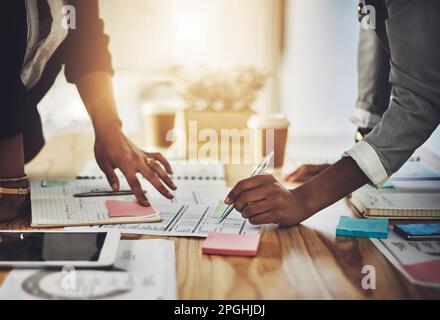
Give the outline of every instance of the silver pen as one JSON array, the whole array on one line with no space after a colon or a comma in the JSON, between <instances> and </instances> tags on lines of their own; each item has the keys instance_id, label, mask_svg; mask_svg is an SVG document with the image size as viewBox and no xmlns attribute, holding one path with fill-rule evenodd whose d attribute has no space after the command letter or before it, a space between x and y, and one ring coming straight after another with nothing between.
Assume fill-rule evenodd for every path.
<instances>
[{"instance_id":1,"label":"silver pen","mask_svg":"<svg viewBox=\"0 0 440 320\"><path fill-rule=\"evenodd\" d=\"M275 152L271 151L262 161L253 172L250 177L256 176L261 174L266 170L270 163ZM218 223L220 223L224 221L235 208L235 204L230 204L224 210Z\"/></svg>"}]
</instances>

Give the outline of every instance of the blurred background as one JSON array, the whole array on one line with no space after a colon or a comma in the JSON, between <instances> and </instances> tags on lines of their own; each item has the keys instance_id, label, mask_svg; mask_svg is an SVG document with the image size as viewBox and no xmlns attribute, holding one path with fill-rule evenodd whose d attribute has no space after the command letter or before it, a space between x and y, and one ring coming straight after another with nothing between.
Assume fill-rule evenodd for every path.
<instances>
[{"instance_id":1,"label":"blurred background","mask_svg":"<svg viewBox=\"0 0 440 320\"><path fill-rule=\"evenodd\" d=\"M359 26L357 19L357 0L129 0L101 0L101 15L105 23L106 32L110 37L110 49L116 74L114 80L117 96L118 107L127 133L138 134L142 132L142 107L163 101L176 108L185 107L185 103L179 103L179 91L184 81L201 70L231 70L242 67L251 67L268 76L265 84L250 107L258 113L283 112L290 121L289 135L304 137L343 137L348 141L352 141L355 128L350 122L350 116L356 100L356 55ZM85 132L92 130L87 115L74 86L65 84L64 74L60 74L55 85L39 106L43 119L46 138L69 132ZM440 134L438 129L425 146L440 155Z\"/></svg>"}]
</instances>

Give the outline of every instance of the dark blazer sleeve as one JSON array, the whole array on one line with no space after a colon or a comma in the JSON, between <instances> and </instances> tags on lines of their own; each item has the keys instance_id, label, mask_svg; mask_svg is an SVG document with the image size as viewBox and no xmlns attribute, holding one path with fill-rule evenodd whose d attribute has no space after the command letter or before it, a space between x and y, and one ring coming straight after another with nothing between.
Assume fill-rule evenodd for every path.
<instances>
[{"instance_id":1,"label":"dark blazer sleeve","mask_svg":"<svg viewBox=\"0 0 440 320\"><path fill-rule=\"evenodd\" d=\"M108 51L109 37L104 32L104 24L99 15L99 9L98 0L71 0L70 3L75 9L76 13L76 29L69 29L69 34L65 43L65 73L67 81L71 83L76 83L81 76L90 72L101 71L107 72L113 75L113 71L110 52Z\"/></svg>"},{"instance_id":2,"label":"dark blazer sleeve","mask_svg":"<svg viewBox=\"0 0 440 320\"><path fill-rule=\"evenodd\" d=\"M0 56L0 140L12 137L21 133L23 125L22 116L25 109L25 94L26 90L21 81L20 74L26 48L26 39L27 35L26 20L26 14L24 5L24 1L18 1L8 0L1 4L0 17L0 39L1 43Z\"/></svg>"}]
</instances>

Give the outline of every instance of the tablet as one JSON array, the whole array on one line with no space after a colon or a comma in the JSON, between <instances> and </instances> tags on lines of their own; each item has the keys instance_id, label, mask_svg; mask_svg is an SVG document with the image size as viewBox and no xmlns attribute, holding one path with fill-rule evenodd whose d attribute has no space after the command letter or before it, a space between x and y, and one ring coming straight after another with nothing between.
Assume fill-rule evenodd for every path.
<instances>
[{"instance_id":1,"label":"tablet","mask_svg":"<svg viewBox=\"0 0 440 320\"><path fill-rule=\"evenodd\" d=\"M120 233L115 231L105 232L72 232L50 231L0 231L0 266L33 268L31 267L63 267L65 266L83 268L99 268L112 266L116 258L120 237Z\"/></svg>"}]
</instances>

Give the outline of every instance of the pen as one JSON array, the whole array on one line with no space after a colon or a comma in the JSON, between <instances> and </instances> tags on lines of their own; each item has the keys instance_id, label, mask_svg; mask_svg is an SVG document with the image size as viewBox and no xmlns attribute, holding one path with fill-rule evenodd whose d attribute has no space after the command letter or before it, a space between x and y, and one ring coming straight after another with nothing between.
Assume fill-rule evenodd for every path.
<instances>
[{"instance_id":1,"label":"pen","mask_svg":"<svg viewBox=\"0 0 440 320\"><path fill-rule=\"evenodd\" d=\"M122 190L118 191L94 191L81 193L77 193L72 196L78 198L87 197L92 197L111 196L118 196L129 195L133 195L133 192L130 190ZM144 193L146 193L145 190Z\"/></svg>"},{"instance_id":2,"label":"pen","mask_svg":"<svg viewBox=\"0 0 440 320\"><path fill-rule=\"evenodd\" d=\"M440 181L440 176L422 176L418 177L416 176L412 177L408 176L410 177L390 177L390 181L392 182L393 181Z\"/></svg>"},{"instance_id":3,"label":"pen","mask_svg":"<svg viewBox=\"0 0 440 320\"><path fill-rule=\"evenodd\" d=\"M250 177L252 177L261 174L266 170L270 163L275 152L271 151L262 161L253 172ZM234 209L236 205L232 204L231 204L227 206L223 212L221 217L218 223L220 223L224 221Z\"/></svg>"}]
</instances>

